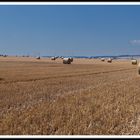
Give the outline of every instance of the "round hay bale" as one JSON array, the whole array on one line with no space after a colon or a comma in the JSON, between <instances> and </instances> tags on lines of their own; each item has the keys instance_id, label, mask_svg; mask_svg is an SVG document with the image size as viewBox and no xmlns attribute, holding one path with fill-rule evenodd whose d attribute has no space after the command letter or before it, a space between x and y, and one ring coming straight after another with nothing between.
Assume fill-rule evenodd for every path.
<instances>
[{"instance_id":1,"label":"round hay bale","mask_svg":"<svg viewBox=\"0 0 140 140\"><path fill-rule=\"evenodd\" d=\"M40 56L37 56L36 59L40 59Z\"/></svg>"},{"instance_id":2,"label":"round hay bale","mask_svg":"<svg viewBox=\"0 0 140 140\"><path fill-rule=\"evenodd\" d=\"M136 65L137 64L137 60L136 59L132 59L134 60L131 60L132 65Z\"/></svg>"},{"instance_id":3,"label":"round hay bale","mask_svg":"<svg viewBox=\"0 0 140 140\"><path fill-rule=\"evenodd\" d=\"M113 62L112 61L112 59L110 58L106 61L109 63Z\"/></svg>"},{"instance_id":4,"label":"round hay bale","mask_svg":"<svg viewBox=\"0 0 140 140\"><path fill-rule=\"evenodd\" d=\"M105 61L105 58L101 58L101 61Z\"/></svg>"},{"instance_id":5,"label":"round hay bale","mask_svg":"<svg viewBox=\"0 0 140 140\"><path fill-rule=\"evenodd\" d=\"M7 55L3 55L3 57L7 57Z\"/></svg>"},{"instance_id":6,"label":"round hay bale","mask_svg":"<svg viewBox=\"0 0 140 140\"><path fill-rule=\"evenodd\" d=\"M63 64L71 64L71 59L69 58L63 58Z\"/></svg>"},{"instance_id":7,"label":"round hay bale","mask_svg":"<svg viewBox=\"0 0 140 140\"><path fill-rule=\"evenodd\" d=\"M55 57L51 57L51 60L55 60L56 58Z\"/></svg>"}]
</instances>

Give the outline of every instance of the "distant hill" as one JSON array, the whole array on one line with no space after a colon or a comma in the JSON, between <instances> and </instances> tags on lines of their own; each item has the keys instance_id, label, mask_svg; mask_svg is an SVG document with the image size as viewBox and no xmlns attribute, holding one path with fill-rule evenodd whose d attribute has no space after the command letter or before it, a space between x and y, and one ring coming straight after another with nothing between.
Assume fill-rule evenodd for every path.
<instances>
[{"instance_id":1,"label":"distant hill","mask_svg":"<svg viewBox=\"0 0 140 140\"><path fill-rule=\"evenodd\" d=\"M140 57L140 55L119 55L115 56L111 55L103 55L99 56L61 56L63 57L67 57L80 58L90 58L88 59L97 58L109 58L110 57L114 59L125 58L129 58ZM41 56L44 57L46 57L49 58L54 56Z\"/></svg>"}]
</instances>

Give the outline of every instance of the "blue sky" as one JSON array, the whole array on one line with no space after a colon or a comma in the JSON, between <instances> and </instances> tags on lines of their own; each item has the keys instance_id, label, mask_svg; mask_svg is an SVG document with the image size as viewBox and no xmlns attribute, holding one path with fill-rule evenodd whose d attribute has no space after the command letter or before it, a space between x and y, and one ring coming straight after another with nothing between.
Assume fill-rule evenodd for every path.
<instances>
[{"instance_id":1,"label":"blue sky","mask_svg":"<svg viewBox=\"0 0 140 140\"><path fill-rule=\"evenodd\" d=\"M131 5L127 6L123 5L84 5L80 6L76 5L62 5L64 6L56 5L32 5L14 5L0 5L0 53L11 55L21 55L25 54L34 55L74 55L85 55L89 56L102 55L108 55L131 54L140 54L140 5Z\"/></svg>"}]
</instances>

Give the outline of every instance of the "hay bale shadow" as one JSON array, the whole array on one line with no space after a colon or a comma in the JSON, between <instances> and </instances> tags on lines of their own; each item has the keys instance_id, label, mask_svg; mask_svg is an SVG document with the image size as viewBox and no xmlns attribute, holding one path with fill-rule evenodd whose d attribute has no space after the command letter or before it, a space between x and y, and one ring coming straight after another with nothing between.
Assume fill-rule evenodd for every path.
<instances>
[{"instance_id":1,"label":"hay bale shadow","mask_svg":"<svg viewBox=\"0 0 140 140\"><path fill-rule=\"evenodd\" d=\"M0 78L0 82L2 80L4 80L4 78Z\"/></svg>"}]
</instances>

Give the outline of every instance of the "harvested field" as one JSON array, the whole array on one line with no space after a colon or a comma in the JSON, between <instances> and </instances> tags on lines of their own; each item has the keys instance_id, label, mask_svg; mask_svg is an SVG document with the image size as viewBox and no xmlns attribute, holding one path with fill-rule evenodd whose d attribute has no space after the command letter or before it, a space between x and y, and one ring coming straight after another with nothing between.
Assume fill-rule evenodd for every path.
<instances>
[{"instance_id":1,"label":"harvested field","mask_svg":"<svg viewBox=\"0 0 140 140\"><path fill-rule=\"evenodd\" d=\"M10 57L0 57L0 134L3 135L131 135L140 135L140 85L139 87L140 77L137 73L137 65L132 65L130 60L113 60L112 63L102 62L98 59L74 59L71 65L63 64L61 59L53 60L46 58L42 58L38 60L34 58Z\"/></svg>"}]
</instances>

